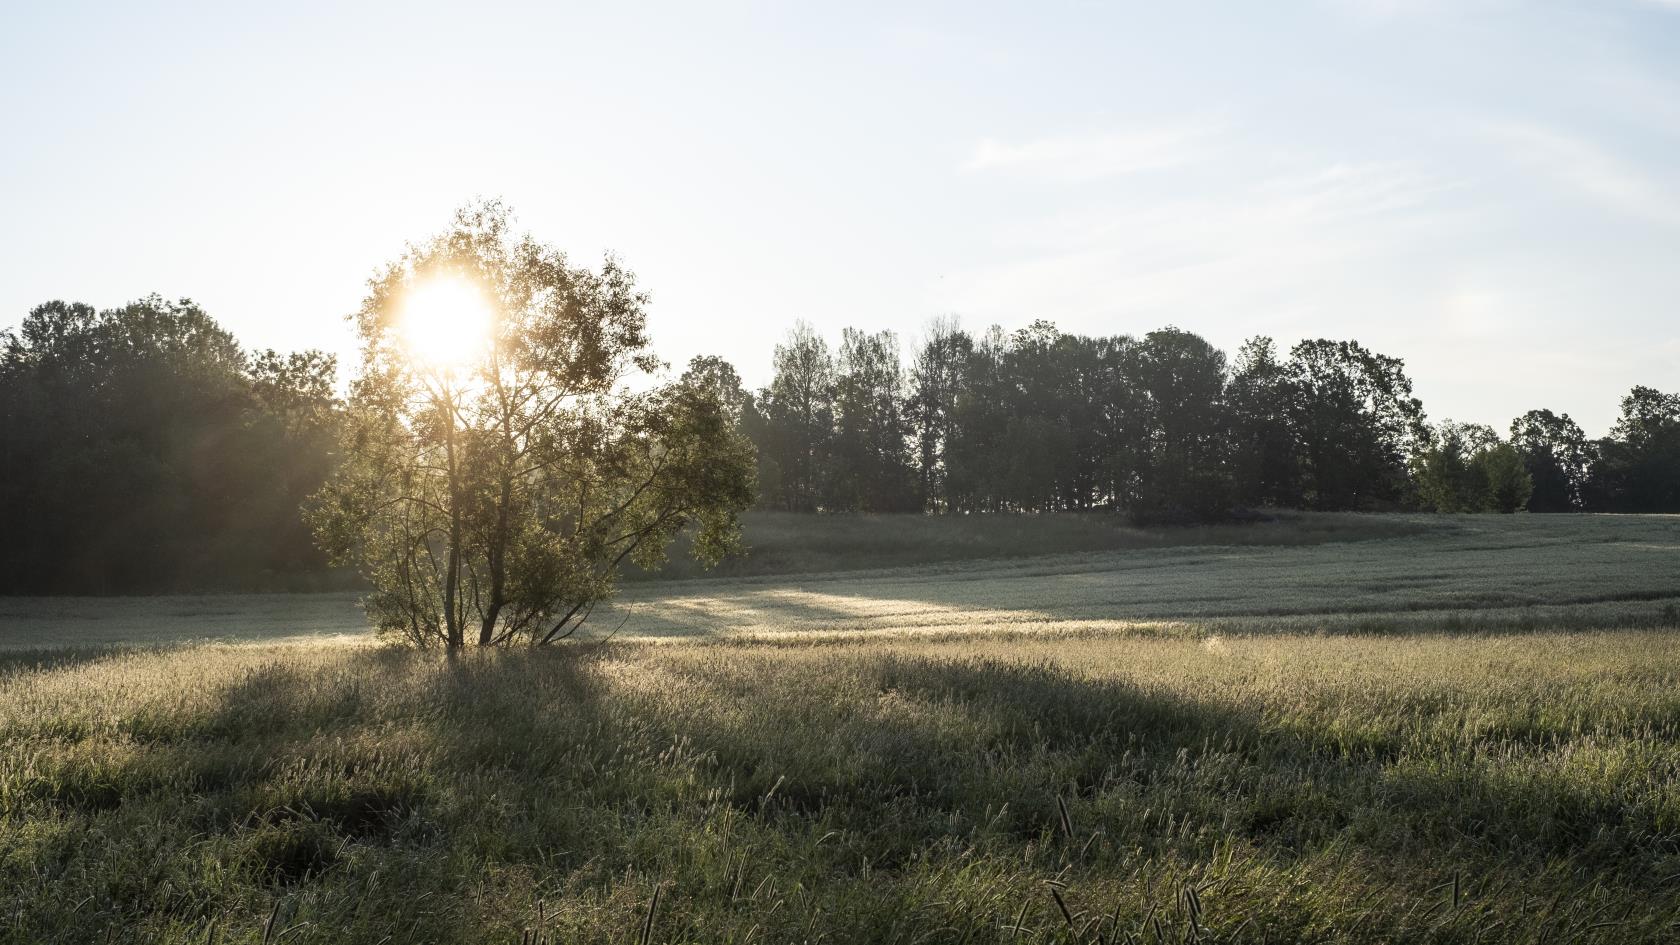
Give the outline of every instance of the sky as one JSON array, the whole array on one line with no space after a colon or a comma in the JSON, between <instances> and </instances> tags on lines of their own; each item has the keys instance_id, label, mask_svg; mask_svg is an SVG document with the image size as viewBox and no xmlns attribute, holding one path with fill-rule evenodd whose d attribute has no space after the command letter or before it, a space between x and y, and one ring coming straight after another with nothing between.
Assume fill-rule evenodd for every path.
<instances>
[{"instance_id":1,"label":"sky","mask_svg":"<svg viewBox=\"0 0 1680 945\"><path fill-rule=\"evenodd\" d=\"M442 226L470 198L499 196L515 208L520 226L589 265L614 252L651 292L650 329L658 354L678 366L702 352L729 358L752 387L767 382L772 348L797 318L837 339L842 326L897 330L908 349L930 317L954 313L971 330L1049 319L1068 332L1134 335L1175 324L1233 352L1249 336L1351 338L1404 361L1431 418L1506 424L1532 407L1571 413L1592 436L1606 433L1633 384L1680 391L1680 0L1276 0L1272 2L1045 3L1012 4L564 3L11 4L0 12L0 322L14 327L35 304L58 298L111 307L150 293L195 299L250 348L355 350L347 322L375 268Z\"/></svg>"}]
</instances>

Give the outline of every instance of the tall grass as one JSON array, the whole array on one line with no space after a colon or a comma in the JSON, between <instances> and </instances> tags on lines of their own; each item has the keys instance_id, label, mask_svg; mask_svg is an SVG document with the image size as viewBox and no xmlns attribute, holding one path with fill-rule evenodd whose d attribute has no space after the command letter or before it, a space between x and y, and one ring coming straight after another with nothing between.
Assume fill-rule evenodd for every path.
<instances>
[{"instance_id":1,"label":"tall grass","mask_svg":"<svg viewBox=\"0 0 1680 945\"><path fill-rule=\"evenodd\" d=\"M1041 637L627 644L444 660L357 647L217 646L124 653L15 654L0 669L0 939L19 942L1392 942L1672 942L1680 925L1680 653L1661 632L1503 636Z\"/></svg>"}]
</instances>

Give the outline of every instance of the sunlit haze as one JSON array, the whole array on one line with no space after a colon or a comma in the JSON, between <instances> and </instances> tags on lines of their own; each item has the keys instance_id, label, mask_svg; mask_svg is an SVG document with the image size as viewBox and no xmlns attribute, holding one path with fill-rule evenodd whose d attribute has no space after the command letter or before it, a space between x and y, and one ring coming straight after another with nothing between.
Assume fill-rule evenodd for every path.
<instances>
[{"instance_id":1,"label":"sunlit haze","mask_svg":"<svg viewBox=\"0 0 1680 945\"><path fill-rule=\"evenodd\" d=\"M1350 338L1403 359L1431 416L1504 425L1531 407L1571 412L1593 436L1606 432L1630 386L1680 387L1680 3L1653 1L1346 0L1296 3L836 5L39 4L9 8L0 37L0 191L8 223L0 237L0 325L16 325L32 305L60 297L110 307L151 292L195 298L250 347L327 348L354 362L349 325L373 269L445 224L452 210L475 195L500 196L519 210L519 224L590 264L615 251L652 295L650 334L660 355L677 365L702 352L727 357L751 386L767 381L771 348L797 317L836 338L842 326L897 329L909 343L929 316L956 313L970 329L1048 319L1069 332L1135 334L1175 323L1232 352L1247 335Z\"/></svg>"},{"instance_id":2,"label":"sunlit haze","mask_svg":"<svg viewBox=\"0 0 1680 945\"><path fill-rule=\"evenodd\" d=\"M491 307L482 290L467 279L456 275L443 274L422 279L409 289L404 298L399 316L401 338L412 357L422 365L435 368L450 368L470 363L485 351L492 327Z\"/></svg>"},{"instance_id":3,"label":"sunlit haze","mask_svg":"<svg viewBox=\"0 0 1680 945\"><path fill-rule=\"evenodd\" d=\"M0 926L0 943L551 945L574 942L1232 943L1676 945L1680 920L1680 0L1041 0L1037 2L480 2L80 3L10 3L0 31Z\"/></svg>"}]
</instances>

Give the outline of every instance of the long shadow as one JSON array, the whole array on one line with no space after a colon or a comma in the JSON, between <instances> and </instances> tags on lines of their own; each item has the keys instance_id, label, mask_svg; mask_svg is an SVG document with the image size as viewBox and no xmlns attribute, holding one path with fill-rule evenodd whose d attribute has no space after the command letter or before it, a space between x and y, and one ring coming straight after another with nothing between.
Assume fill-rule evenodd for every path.
<instances>
[{"instance_id":1,"label":"long shadow","mask_svg":"<svg viewBox=\"0 0 1680 945\"><path fill-rule=\"evenodd\" d=\"M1651 867L1679 856L1674 829L1654 811L1562 783L1524 810L1508 785L1489 783L1467 768L1393 767L1414 750L1398 736L1354 742L1312 729L1281 729L1252 708L1143 688L1122 680L1078 678L1047 665L854 651L783 663L769 650L707 660L666 659L639 649L590 648L482 654L453 661L390 651L351 651L320 664L280 660L251 666L219 692L210 712L178 718L135 718L127 730L144 747L91 816L142 816L204 838L232 860L222 864L282 903L329 902L353 890L367 916L414 915L414 898L432 888L467 889L491 864L550 879L589 869L602 880L678 858L659 840L674 821L708 829L842 835L816 850L829 877L907 867L951 842L1011 851L1065 843L1073 868L1112 873L1140 849L1196 860L1234 838L1284 862L1340 843L1413 877L1498 866L1535 871L1559 861L1609 884L1667 897ZM112 906L128 923L163 910L188 923L214 918L217 899L172 899L140 881ZM443 903L407 941L458 941L471 936L471 917ZM379 940L352 912L326 915L345 941ZM1163 830L1151 816L1165 809L1196 829Z\"/></svg>"},{"instance_id":2,"label":"long shadow","mask_svg":"<svg viewBox=\"0 0 1680 945\"><path fill-rule=\"evenodd\" d=\"M890 656L861 659L846 671L866 677L881 694L910 704L906 712L856 714L840 725L858 734L860 747L833 764L813 763L795 739L768 737L778 720L824 711L822 690L772 700L725 724L670 733L717 752L739 799L764 792L772 775L783 778L774 795L790 812L863 831L904 798L953 818L953 833L976 829L986 807L1007 799L1010 815L991 823L1022 842L1057 832L1066 802L1081 802L1075 820L1108 830L1114 849L1159 846L1149 829L1112 820L1169 803L1218 825L1188 851L1211 854L1213 842L1234 835L1286 859L1338 841L1433 873L1444 869L1443 852L1463 859L1463 869L1495 862L1538 870L1555 861L1655 892L1662 882L1649 868L1680 855L1680 833L1658 801L1630 802L1561 777L1509 783L1471 765L1439 765L1398 734L1353 737L1267 724L1253 709L1148 691L1114 680L1075 680L1046 666ZM941 708L960 717L978 737L968 742L949 738L919 708ZM887 861L917 853L914 840L879 852ZM1526 733L1528 742L1568 741L1569 731ZM1023 765L1044 777L1035 784L1007 777ZM975 780L975 770L998 773L993 781Z\"/></svg>"},{"instance_id":3,"label":"long shadow","mask_svg":"<svg viewBox=\"0 0 1680 945\"><path fill-rule=\"evenodd\" d=\"M1559 857L1604 874L1625 871L1629 879L1656 880L1638 869L1641 860L1680 856L1680 829L1657 802L1630 805L1559 778L1526 785L1491 783L1471 770L1439 764L1397 733L1334 736L1324 728L1270 726L1251 708L1150 692L1113 680L1071 680L1047 666L893 659L883 667L881 686L938 703L961 705L992 723L986 751L1007 758L1034 751L1056 752L1070 759L1065 790L1091 801L1116 788L1146 790L1161 785L1205 788L1241 802L1244 815L1231 824L1253 842L1285 853L1338 838L1389 854L1416 852L1420 839L1538 865ZM1564 744L1572 735L1566 722L1553 729L1488 735L1497 751L1515 744ZM1388 833L1376 824L1397 815L1425 829L1422 833ZM1209 762L1236 763L1203 783L1200 772ZM1040 822L1057 813L1042 803L1032 806ZM1545 796L1522 796L1525 787Z\"/></svg>"},{"instance_id":4,"label":"long shadow","mask_svg":"<svg viewBox=\"0 0 1680 945\"><path fill-rule=\"evenodd\" d=\"M416 668L442 664L426 655L374 649L344 649L317 665L264 654L218 690L208 711L141 712L122 720L120 731L139 747L125 763L86 784L71 771L71 790L61 792L65 809L100 819L100 830L55 855L64 876L41 875L42 882L128 869L129 844L138 842L161 866L101 893L103 910L75 909L60 930L62 941L140 941L138 930L161 921L194 929L192 941L212 941L242 924L258 926L265 941L292 923L302 931L322 923L321 905L354 892L353 907L334 916L340 923L328 937L303 935L300 940L450 942L472 940L470 917L435 896L439 872L449 868L449 849L435 816L442 773L379 743L381 734L416 725L447 731L481 686L472 667L438 674L442 684L414 685ZM272 903L272 914L250 913L252 891ZM57 899L35 897L33 908L52 909ZM208 881L208 891L193 893L194 884Z\"/></svg>"}]
</instances>

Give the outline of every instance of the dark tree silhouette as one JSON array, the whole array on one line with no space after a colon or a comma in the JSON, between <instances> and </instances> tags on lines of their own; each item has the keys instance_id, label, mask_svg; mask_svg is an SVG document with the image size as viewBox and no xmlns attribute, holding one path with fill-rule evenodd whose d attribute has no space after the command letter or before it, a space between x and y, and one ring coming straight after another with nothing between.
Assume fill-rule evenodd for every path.
<instances>
[{"instance_id":1,"label":"dark tree silhouette","mask_svg":"<svg viewBox=\"0 0 1680 945\"><path fill-rule=\"evenodd\" d=\"M1279 359L1272 338L1261 336L1249 340L1240 350L1227 392L1232 486L1232 497L1239 506L1299 507L1302 503L1301 468L1296 435L1291 425L1291 411L1294 395L1285 364Z\"/></svg>"},{"instance_id":2,"label":"dark tree silhouette","mask_svg":"<svg viewBox=\"0 0 1680 945\"><path fill-rule=\"evenodd\" d=\"M761 452L768 457L773 479L765 489L766 497L774 507L795 511L815 511L822 507L829 486L831 449L834 433L836 368L827 342L806 323L797 322L784 342L775 348L772 383L758 397L758 408L765 420L765 439L757 444Z\"/></svg>"},{"instance_id":3,"label":"dark tree silhouette","mask_svg":"<svg viewBox=\"0 0 1680 945\"><path fill-rule=\"evenodd\" d=\"M1354 341L1309 340L1294 346L1286 370L1291 393L1291 424L1299 440L1304 501L1316 509L1367 509L1393 507L1406 499L1409 483L1406 461L1426 438L1421 403L1412 396L1412 386L1400 360L1371 352Z\"/></svg>"},{"instance_id":4,"label":"dark tree silhouette","mask_svg":"<svg viewBox=\"0 0 1680 945\"><path fill-rule=\"evenodd\" d=\"M1578 425L1566 414L1558 415L1549 410L1531 410L1513 421L1510 428L1511 443L1518 451L1534 485L1527 509L1536 512L1557 512L1578 511L1585 507L1588 478L1596 452Z\"/></svg>"},{"instance_id":5,"label":"dark tree silhouette","mask_svg":"<svg viewBox=\"0 0 1680 945\"><path fill-rule=\"evenodd\" d=\"M1527 508L1534 482L1517 447L1501 441L1492 427L1478 424L1461 424L1448 421L1432 431L1428 445L1413 458L1415 482L1420 497L1427 506L1441 512L1514 512Z\"/></svg>"},{"instance_id":6,"label":"dark tree silhouette","mask_svg":"<svg viewBox=\"0 0 1680 945\"><path fill-rule=\"evenodd\" d=\"M876 512L919 511L922 503L916 471L909 450L910 427L905 416L906 403L904 374L896 336L889 332L869 334L853 329L844 330L836 372L834 413L836 426L833 442L833 476L825 505L831 509Z\"/></svg>"},{"instance_id":7,"label":"dark tree silhouette","mask_svg":"<svg viewBox=\"0 0 1680 945\"><path fill-rule=\"evenodd\" d=\"M1597 443L1598 459L1588 488L1593 506L1616 512L1680 512L1680 396L1638 385L1622 400L1621 414L1609 437Z\"/></svg>"},{"instance_id":8,"label":"dark tree silhouette","mask_svg":"<svg viewBox=\"0 0 1680 945\"><path fill-rule=\"evenodd\" d=\"M82 304L51 302L32 309L18 330L0 336L0 414L0 532L6 535L0 587L10 592L102 593L315 586L325 565L296 513L300 500L320 484L330 466L334 423L333 359L317 352L249 355L195 303L151 297L103 312Z\"/></svg>"},{"instance_id":9,"label":"dark tree silhouette","mask_svg":"<svg viewBox=\"0 0 1680 945\"><path fill-rule=\"evenodd\" d=\"M1225 470L1226 447L1225 411L1225 355L1198 336L1172 327L1147 334L1137 347L1136 368L1137 385L1143 396L1142 425L1149 433L1142 507L1176 517L1207 518L1229 508L1229 490Z\"/></svg>"},{"instance_id":10,"label":"dark tree silhouette","mask_svg":"<svg viewBox=\"0 0 1680 945\"><path fill-rule=\"evenodd\" d=\"M892 335L845 330L838 365L823 339L802 323L777 350L773 382L749 401L741 422L759 446L761 502L771 507L800 510L1045 511L1114 508L1154 522L1224 518L1236 506L1312 507L1330 509L1402 507L1414 494L1408 464L1427 439L1422 410L1400 361L1350 342L1304 341L1283 361L1268 338L1246 344L1234 372L1222 352L1195 334L1171 327L1136 338L1071 336L1042 319L1009 334L994 326L976 339L948 319L932 323L904 382Z\"/></svg>"},{"instance_id":11,"label":"dark tree silhouette","mask_svg":"<svg viewBox=\"0 0 1680 945\"><path fill-rule=\"evenodd\" d=\"M951 501L946 482L947 466L945 453L954 431L955 404L966 377L966 365L973 352L973 339L950 317L929 322L924 342L916 355L911 371L909 399L904 413L911 426L921 493L928 508L937 511L950 509Z\"/></svg>"}]
</instances>

